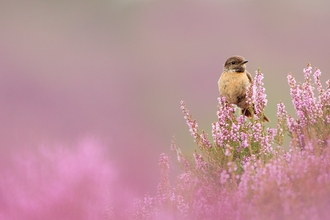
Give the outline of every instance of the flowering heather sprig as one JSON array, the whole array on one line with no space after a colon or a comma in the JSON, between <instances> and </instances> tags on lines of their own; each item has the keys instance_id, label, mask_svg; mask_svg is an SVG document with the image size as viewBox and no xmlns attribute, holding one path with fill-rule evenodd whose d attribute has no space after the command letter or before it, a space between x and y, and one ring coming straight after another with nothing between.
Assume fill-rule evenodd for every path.
<instances>
[{"instance_id":1,"label":"flowering heather sprig","mask_svg":"<svg viewBox=\"0 0 330 220\"><path fill-rule=\"evenodd\" d=\"M176 153L177 159L183 167L182 166L183 170L186 170L190 168L190 164L189 163L183 156L180 148L178 148L174 140L172 140L171 145L171 151L175 151Z\"/></svg>"},{"instance_id":2,"label":"flowering heather sprig","mask_svg":"<svg viewBox=\"0 0 330 220\"><path fill-rule=\"evenodd\" d=\"M220 183L223 185L225 185L229 179L230 177L230 176L226 170L223 170L220 174Z\"/></svg>"},{"instance_id":3,"label":"flowering heather sprig","mask_svg":"<svg viewBox=\"0 0 330 220\"><path fill-rule=\"evenodd\" d=\"M320 70L316 68L313 77L314 75L314 81L317 87L318 93L319 91L319 96L323 96L322 95L324 91L324 88L323 90L321 82L320 80L321 72Z\"/></svg>"},{"instance_id":4,"label":"flowering heather sprig","mask_svg":"<svg viewBox=\"0 0 330 220\"><path fill-rule=\"evenodd\" d=\"M236 134L233 134L233 132L230 132L230 128L233 122L235 115L235 109L234 105L230 104L227 103L225 98L224 96L218 98L218 104L219 102L217 114L218 120L218 121L213 124L212 129L212 136L214 141L218 146L222 146L223 147L226 142L230 140L235 139Z\"/></svg>"},{"instance_id":5,"label":"flowering heather sprig","mask_svg":"<svg viewBox=\"0 0 330 220\"><path fill-rule=\"evenodd\" d=\"M295 109L298 116L298 120L293 120L293 118L289 116L287 119L288 129L290 134L293 138L291 142L291 146L295 145L296 146L304 147L306 141L308 142L311 137L315 135L321 140L327 139L330 133L328 124L329 115L330 91L328 87L324 90L320 81L321 72L319 69L315 69L314 73L312 72L312 68L310 64L304 69L304 74L305 78L304 83L297 85L295 80L290 73L288 77L288 82L290 86L290 92ZM318 98L315 96L314 91L315 89L312 83L311 76L313 73L314 82L317 88L318 92Z\"/></svg>"},{"instance_id":6,"label":"flowering heather sprig","mask_svg":"<svg viewBox=\"0 0 330 220\"><path fill-rule=\"evenodd\" d=\"M232 150L233 148L228 144L226 144L225 149L225 156L231 156L232 154Z\"/></svg>"},{"instance_id":7,"label":"flowering heather sprig","mask_svg":"<svg viewBox=\"0 0 330 220\"><path fill-rule=\"evenodd\" d=\"M250 86L249 86L246 92L246 96L247 100L246 103L247 101L248 106L253 106L254 100L254 87L255 89L254 84L254 83L253 80Z\"/></svg>"},{"instance_id":8,"label":"flowering heather sprig","mask_svg":"<svg viewBox=\"0 0 330 220\"><path fill-rule=\"evenodd\" d=\"M222 96L218 98L218 109L217 114L218 118L218 122L220 126L228 126L228 122L231 120L235 113L235 109L234 105L230 104L226 102L226 98L223 96Z\"/></svg>"},{"instance_id":9,"label":"flowering heather sprig","mask_svg":"<svg viewBox=\"0 0 330 220\"><path fill-rule=\"evenodd\" d=\"M160 155L159 164L161 172L160 178L160 182L158 186L157 193L158 194L157 199L160 204L162 204L168 202L170 195L170 190L169 171L169 159L167 155L163 153L163 154Z\"/></svg>"},{"instance_id":10,"label":"flowering heather sprig","mask_svg":"<svg viewBox=\"0 0 330 220\"><path fill-rule=\"evenodd\" d=\"M319 94L319 98L317 101L313 90L316 89L313 87L310 75L312 74L312 68L309 63L306 69L304 69L305 81L301 85L297 85L295 80L290 73L288 76L288 82L290 86L290 92L295 109L299 118L299 123L301 123L301 126L305 126L307 124L312 125L310 124L315 124L317 119L323 115L322 104L326 99L323 98L324 91L320 82L320 78L321 72L320 70L316 69L314 73L314 81L317 87Z\"/></svg>"},{"instance_id":11,"label":"flowering heather sprig","mask_svg":"<svg viewBox=\"0 0 330 220\"><path fill-rule=\"evenodd\" d=\"M281 146L283 143L284 136L288 129L287 122L288 115L284 105L281 101L278 105L277 103L277 128L276 137L275 139L277 144Z\"/></svg>"},{"instance_id":12,"label":"flowering heather sprig","mask_svg":"<svg viewBox=\"0 0 330 220\"><path fill-rule=\"evenodd\" d=\"M157 210L155 202L157 202L156 198L152 197L148 194L146 194L143 199L138 199L134 201L134 210L132 214L133 219L154 219L154 216L156 212L157 214ZM116 218L112 218L110 219L114 219Z\"/></svg>"},{"instance_id":13,"label":"flowering heather sprig","mask_svg":"<svg viewBox=\"0 0 330 220\"><path fill-rule=\"evenodd\" d=\"M254 142L259 142L261 140L262 136L262 125L259 122L255 123L252 127L252 134Z\"/></svg>"},{"instance_id":14,"label":"flowering heather sprig","mask_svg":"<svg viewBox=\"0 0 330 220\"><path fill-rule=\"evenodd\" d=\"M203 130L202 133L200 136L201 141L202 145L206 147L206 148L210 148L211 146L211 144L209 140L208 141L208 136Z\"/></svg>"},{"instance_id":15,"label":"flowering heather sprig","mask_svg":"<svg viewBox=\"0 0 330 220\"><path fill-rule=\"evenodd\" d=\"M244 148L248 147L249 146L248 142L248 138L246 133L242 132L241 133L241 147Z\"/></svg>"},{"instance_id":16,"label":"flowering heather sprig","mask_svg":"<svg viewBox=\"0 0 330 220\"><path fill-rule=\"evenodd\" d=\"M262 149L262 153L272 153L273 151L272 144L274 143L274 139L277 133L275 128L266 128L266 135L263 136L261 140L261 145L264 146L260 149Z\"/></svg>"},{"instance_id":17,"label":"flowering heather sprig","mask_svg":"<svg viewBox=\"0 0 330 220\"><path fill-rule=\"evenodd\" d=\"M203 130L201 136L198 131L198 125L196 121L192 119L192 116L189 111L186 107L184 102L182 101L180 102L181 106L181 109L185 116L184 117L188 126L189 126L189 130L191 134L194 138L194 142L198 144L201 147L211 148L211 144L209 140L208 139L207 135Z\"/></svg>"},{"instance_id":18,"label":"flowering heather sprig","mask_svg":"<svg viewBox=\"0 0 330 220\"><path fill-rule=\"evenodd\" d=\"M319 96L321 96L320 101L321 99L322 107L323 111L327 113L328 111L329 113L330 99L330 80L327 80L326 82L327 86L326 90Z\"/></svg>"},{"instance_id":19,"label":"flowering heather sprig","mask_svg":"<svg viewBox=\"0 0 330 220\"><path fill-rule=\"evenodd\" d=\"M290 92L292 99L293 104L297 115L300 120L300 122L303 126L307 123L304 121L306 121L303 109L303 104L301 96L301 91L297 85L296 86L296 81L294 77L290 74L289 74L287 78L288 79L288 83L290 87Z\"/></svg>"},{"instance_id":20,"label":"flowering heather sprig","mask_svg":"<svg viewBox=\"0 0 330 220\"><path fill-rule=\"evenodd\" d=\"M316 99L313 90L316 89L312 86L310 76L312 72L312 68L309 63L307 67L307 68L304 69L305 77L305 81L302 85L301 87L302 89L302 95L305 102L304 101L304 106L307 111L306 113L309 118L309 123L310 123L314 124L316 119L319 115L318 114L318 107L316 104Z\"/></svg>"},{"instance_id":21,"label":"flowering heather sprig","mask_svg":"<svg viewBox=\"0 0 330 220\"><path fill-rule=\"evenodd\" d=\"M194 156L196 165L196 169L199 170L201 170L203 172L207 172L207 169L208 163L204 161L204 160L202 156L203 155L201 155L196 152L195 151Z\"/></svg>"},{"instance_id":22,"label":"flowering heather sprig","mask_svg":"<svg viewBox=\"0 0 330 220\"><path fill-rule=\"evenodd\" d=\"M253 96L253 101L255 108L255 113L259 116L257 117L262 118L260 115L267 104L267 101L265 91L264 84L262 81L264 77L260 70L258 69L255 73L256 75L254 79L253 90L254 91Z\"/></svg>"},{"instance_id":23,"label":"flowering heather sprig","mask_svg":"<svg viewBox=\"0 0 330 220\"><path fill-rule=\"evenodd\" d=\"M189 111L186 107L184 102L182 101L180 102L181 106L181 109L185 116L184 117L188 126L189 126L189 130L191 134L194 138L194 141L197 142L198 137L199 139L198 128L197 130L198 126L197 121L192 119L192 115L190 115Z\"/></svg>"}]
</instances>

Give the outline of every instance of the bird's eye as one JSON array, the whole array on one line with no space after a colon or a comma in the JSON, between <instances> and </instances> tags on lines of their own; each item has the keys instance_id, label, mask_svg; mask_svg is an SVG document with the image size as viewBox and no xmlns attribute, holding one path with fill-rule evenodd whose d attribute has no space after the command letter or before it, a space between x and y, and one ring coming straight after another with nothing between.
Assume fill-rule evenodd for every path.
<instances>
[{"instance_id":1,"label":"bird's eye","mask_svg":"<svg viewBox=\"0 0 330 220\"><path fill-rule=\"evenodd\" d=\"M237 62L234 61L232 61L231 64L233 65Z\"/></svg>"}]
</instances>

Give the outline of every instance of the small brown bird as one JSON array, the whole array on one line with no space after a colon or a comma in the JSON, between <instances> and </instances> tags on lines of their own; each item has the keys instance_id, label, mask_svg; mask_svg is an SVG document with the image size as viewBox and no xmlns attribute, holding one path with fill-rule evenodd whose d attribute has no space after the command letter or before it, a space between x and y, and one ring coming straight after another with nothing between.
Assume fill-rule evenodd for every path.
<instances>
[{"instance_id":1,"label":"small brown bird","mask_svg":"<svg viewBox=\"0 0 330 220\"><path fill-rule=\"evenodd\" d=\"M223 71L218 82L218 86L220 95L225 96L228 103L235 104L239 107L244 115L248 117L252 117L255 111L254 106L249 106L247 102L246 92L249 87L253 82L253 79L251 75L246 69L246 65L245 65L248 61L243 58L245 57L239 56L235 56L228 58L224 65ZM264 115L263 121L268 122L270 121L267 116ZM250 112L253 110L254 112Z\"/></svg>"}]
</instances>

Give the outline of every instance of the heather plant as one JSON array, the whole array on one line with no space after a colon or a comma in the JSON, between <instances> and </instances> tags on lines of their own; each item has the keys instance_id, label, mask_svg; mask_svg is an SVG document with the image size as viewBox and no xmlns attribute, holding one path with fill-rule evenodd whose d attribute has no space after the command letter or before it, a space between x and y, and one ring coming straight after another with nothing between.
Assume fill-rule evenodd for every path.
<instances>
[{"instance_id":1,"label":"heather plant","mask_svg":"<svg viewBox=\"0 0 330 220\"><path fill-rule=\"evenodd\" d=\"M70 148L56 145L53 149L49 146L45 145L39 147L33 151L29 148L21 148L19 153L11 154L6 165L1 167L0 192L0 219L13 220L28 220L63 219L67 220L76 219L111 219L114 215L113 210L109 206L114 206L115 193L111 189L115 182L116 174L112 164L109 163L104 156L106 148L100 143L93 139L85 139L75 146Z\"/></svg>"},{"instance_id":2,"label":"heather plant","mask_svg":"<svg viewBox=\"0 0 330 220\"><path fill-rule=\"evenodd\" d=\"M277 124L276 128L270 128L262 121L264 108L267 104L265 89L262 81L263 75L260 70L256 71L253 84L247 91L248 101L255 106L255 115L251 118L236 114L235 106L227 103L223 96L218 99L217 121L212 124L212 135L211 139L204 131L198 131L198 125L191 115L184 102L180 103L187 125L197 147L194 153L194 161L190 161L184 157L179 148L173 142L172 150L176 152L179 163L182 168L182 172L177 178L175 183L171 185L169 180L170 164L168 155L162 154L160 158L161 177L156 198L148 195L142 200L137 200L134 215L135 219L329 219L330 197L330 141L329 137L330 125L330 81L326 81L327 87L323 89L320 79L321 72L318 68L313 71L309 63L304 70L304 83L297 83L292 75L288 74L288 83L290 87L290 93L297 117L289 116L282 101L277 105ZM284 136L290 137L290 147L283 146Z\"/></svg>"}]
</instances>

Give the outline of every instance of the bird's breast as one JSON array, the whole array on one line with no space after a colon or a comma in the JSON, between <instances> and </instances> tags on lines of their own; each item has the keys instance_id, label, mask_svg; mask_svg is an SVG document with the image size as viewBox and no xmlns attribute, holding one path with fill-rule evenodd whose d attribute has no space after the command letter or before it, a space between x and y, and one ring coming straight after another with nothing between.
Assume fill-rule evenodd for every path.
<instances>
[{"instance_id":1,"label":"bird's breast","mask_svg":"<svg viewBox=\"0 0 330 220\"><path fill-rule=\"evenodd\" d=\"M240 73L234 72L223 72L220 77L218 84L220 94L226 96L227 101L234 104L237 104L238 97L241 97L245 95L246 91L250 84L249 79L246 74L245 72Z\"/></svg>"}]
</instances>

